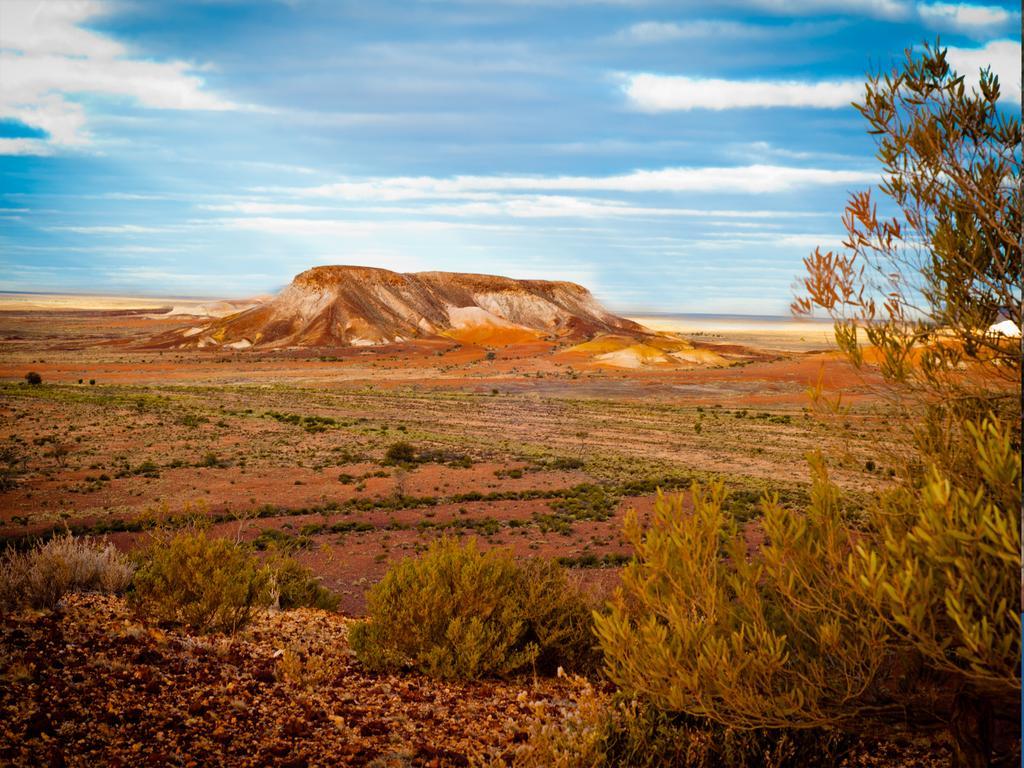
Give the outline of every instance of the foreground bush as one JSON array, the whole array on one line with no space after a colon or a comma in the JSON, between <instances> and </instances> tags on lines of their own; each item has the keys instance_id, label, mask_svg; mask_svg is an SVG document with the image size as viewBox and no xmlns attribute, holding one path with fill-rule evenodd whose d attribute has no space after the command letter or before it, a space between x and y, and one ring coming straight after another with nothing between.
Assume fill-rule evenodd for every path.
<instances>
[{"instance_id":1,"label":"foreground bush","mask_svg":"<svg viewBox=\"0 0 1024 768\"><path fill-rule=\"evenodd\" d=\"M113 593L125 590L132 579L133 568L129 560L109 543L102 544L87 539L75 538L69 533L39 544L27 551L21 553L9 548L0 559L0 604L6 611L24 607L54 609L66 593L87 591Z\"/></svg>"},{"instance_id":2,"label":"foreground bush","mask_svg":"<svg viewBox=\"0 0 1024 768\"><path fill-rule=\"evenodd\" d=\"M810 509L805 514L785 509L772 499L764 504L765 545L751 557L734 523L724 512L721 486L694 490L694 513L686 513L679 497L659 497L648 530L641 530L634 513L627 520L627 534L638 555L623 575L623 591L610 613L596 621L611 679L630 692L642 692L662 710L711 719L726 727L767 728L824 726L855 733L898 726L925 731L947 726L960 765L988 765L993 748L994 719L1013 727L1019 712L1021 627L1017 606L1019 567L1020 459L1007 430L994 421L966 425L973 442L968 460L977 478L953 477L934 466L919 487L898 486L878 496L865 518L852 523L844 509L841 495L818 462Z\"/></svg>"},{"instance_id":3,"label":"foreground bush","mask_svg":"<svg viewBox=\"0 0 1024 768\"><path fill-rule=\"evenodd\" d=\"M556 708L549 705L537 705L526 727L528 738L512 757L515 768L672 768L683 765L689 768L806 768L838 765L852 743L851 739L817 729L803 730L741 730L717 725L708 721L670 714L635 699L608 695L595 690L588 682L577 678L575 700Z\"/></svg>"},{"instance_id":4,"label":"foreground bush","mask_svg":"<svg viewBox=\"0 0 1024 768\"><path fill-rule=\"evenodd\" d=\"M236 541L209 537L205 530L192 528L181 531L172 537L157 540L141 558L131 597L132 604L140 614L158 621L177 624L197 632L218 631L233 633L249 622L254 609L269 606L271 602L271 575L269 569L261 564L248 547Z\"/></svg>"},{"instance_id":5,"label":"foreground bush","mask_svg":"<svg viewBox=\"0 0 1024 768\"><path fill-rule=\"evenodd\" d=\"M359 659L373 670L396 670L412 666L432 676L474 678L491 675L509 675L529 668L551 673L560 665L579 671L595 664L589 607L582 594L568 583L564 570L555 563L533 562L519 565L507 549L478 552L474 538L464 545L446 538L433 544L424 556L399 562L368 594L368 620L352 627L351 644Z\"/></svg>"}]
</instances>

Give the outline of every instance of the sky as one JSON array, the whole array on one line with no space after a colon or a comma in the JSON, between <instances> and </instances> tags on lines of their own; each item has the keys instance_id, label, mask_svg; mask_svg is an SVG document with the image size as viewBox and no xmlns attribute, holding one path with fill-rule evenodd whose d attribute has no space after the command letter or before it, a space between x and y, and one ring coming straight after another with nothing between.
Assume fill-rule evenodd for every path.
<instances>
[{"instance_id":1,"label":"sky","mask_svg":"<svg viewBox=\"0 0 1024 768\"><path fill-rule=\"evenodd\" d=\"M842 242L841 211L850 193L879 183L879 167L863 119L849 104L862 96L865 73L892 68L909 48L940 37L957 71L973 76L985 65L1000 75L1006 107L1020 110L1020 6L903 0L673 0L451 0L348 2L344 0L123 2L119 0L0 0L0 290L234 297L277 291L302 270L320 264L359 264L403 271L446 270L580 281L615 311L785 314L807 253Z\"/></svg>"}]
</instances>

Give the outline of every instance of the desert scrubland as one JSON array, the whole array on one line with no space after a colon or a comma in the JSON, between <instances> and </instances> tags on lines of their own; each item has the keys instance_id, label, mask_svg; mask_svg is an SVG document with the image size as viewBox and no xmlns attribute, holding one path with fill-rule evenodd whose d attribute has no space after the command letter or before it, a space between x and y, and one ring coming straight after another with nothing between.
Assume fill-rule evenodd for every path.
<instances>
[{"instance_id":1,"label":"desert scrubland","mask_svg":"<svg viewBox=\"0 0 1024 768\"><path fill-rule=\"evenodd\" d=\"M540 705L579 696L578 684L557 678L532 682L443 684L372 674L343 652L348 623L366 611L366 593L391 566L443 537L475 538L482 550L506 546L517 558L556 558L595 604L608 597L631 550L621 531L627 509L647 517L658 492L685 492L693 481L723 480L730 494L728 504L751 548L760 542L759 503L767 493L798 509L808 504L807 452L825 447L833 457L832 476L856 498L865 489L885 485L891 470L876 444L886 413L867 380L826 344L806 350L806 329L744 327L740 321L683 339L721 362L623 367L599 361L558 340L494 345L431 339L364 348L246 350L150 348L149 341L183 325L165 306L130 309L99 300L102 307L21 307L0 312L0 413L7 466L0 502L0 536L13 545L71 530L76 536L101 537L126 553L149 547L155 534L204 522L211 536L245 542L263 559L285 552L338 597L338 612L289 613L262 619L226 647L211 640L181 656L188 637L144 628L118 598L74 598L61 625L42 614L26 626L8 621L3 631L16 659L7 671L20 677L3 702L11 728L28 717L30 738L6 757L15 762L58 750L51 742L130 763L138 753L158 761L184 751L197 761L223 754L248 764L292 761L446 765L510 754ZM808 388L842 389L853 406L840 430L813 415ZM39 688L39 673L66 692L65 708L37 723L20 695ZM72 648L88 647L104 664L88 664L69 681L52 664L54 633ZM112 717L97 733L87 733L97 694ZM111 673L140 682L96 694ZM296 654L290 673L282 665L282 648ZM30 369L43 383L32 387L23 378ZM767 334L764 347L750 345L759 333Z\"/></svg>"}]
</instances>

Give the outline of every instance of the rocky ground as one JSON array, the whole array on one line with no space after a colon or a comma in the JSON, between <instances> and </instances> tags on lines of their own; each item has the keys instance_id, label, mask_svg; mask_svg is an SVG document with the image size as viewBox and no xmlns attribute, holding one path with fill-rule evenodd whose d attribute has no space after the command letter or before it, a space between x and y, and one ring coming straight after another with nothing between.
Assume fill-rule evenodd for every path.
<instances>
[{"instance_id":1,"label":"rocky ground","mask_svg":"<svg viewBox=\"0 0 1024 768\"><path fill-rule=\"evenodd\" d=\"M0 764L14 766L424 766L509 765L525 740L535 708L571 708L576 689L566 678L526 678L508 681L442 682L415 674L379 675L366 672L347 648L347 630L350 620L336 614L304 609L262 615L238 637L195 637L149 625L132 615L122 598L93 595L70 595L61 614L34 613L0 616ZM843 762L843 766L869 768L896 766L943 767L949 756L942 745L907 739L896 742L866 744Z\"/></svg>"},{"instance_id":2,"label":"rocky ground","mask_svg":"<svg viewBox=\"0 0 1024 768\"><path fill-rule=\"evenodd\" d=\"M94 596L69 596L63 617L42 614L4 618L0 632L0 731L0 762L6 765L135 766L281 765L460 766L508 754L526 736L523 727L532 703L566 696L565 681L546 679L505 682L445 683L413 675L373 675L363 670L348 649L344 616L305 609L267 614L234 640L224 637L197 638L145 625L130 614L121 598Z\"/></svg>"}]
</instances>

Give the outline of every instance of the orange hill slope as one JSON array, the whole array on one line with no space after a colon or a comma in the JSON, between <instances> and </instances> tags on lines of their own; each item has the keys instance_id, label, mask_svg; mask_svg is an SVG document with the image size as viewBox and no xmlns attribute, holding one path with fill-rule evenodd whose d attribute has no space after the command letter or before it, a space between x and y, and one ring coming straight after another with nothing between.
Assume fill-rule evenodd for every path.
<instances>
[{"instance_id":1,"label":"orange hill slope","mask_svg":"<svg viewBox=\"0 0 1024 768\"><path fill-rule=\"evenodd\" d=\"M316 267L299 274L287 288L270 301L235 314L164 334L153 340L151 345L166 348L320 347L377 345L428 337L447 337L468 343L502 345L549 337L581 342L604 332L646 337L653 332L632 321L613 315L601 306L586 288L568 281L518 280L496 276L442 272L398 273L382 269L347 266Z\"/></svg>"}]
</instances>

